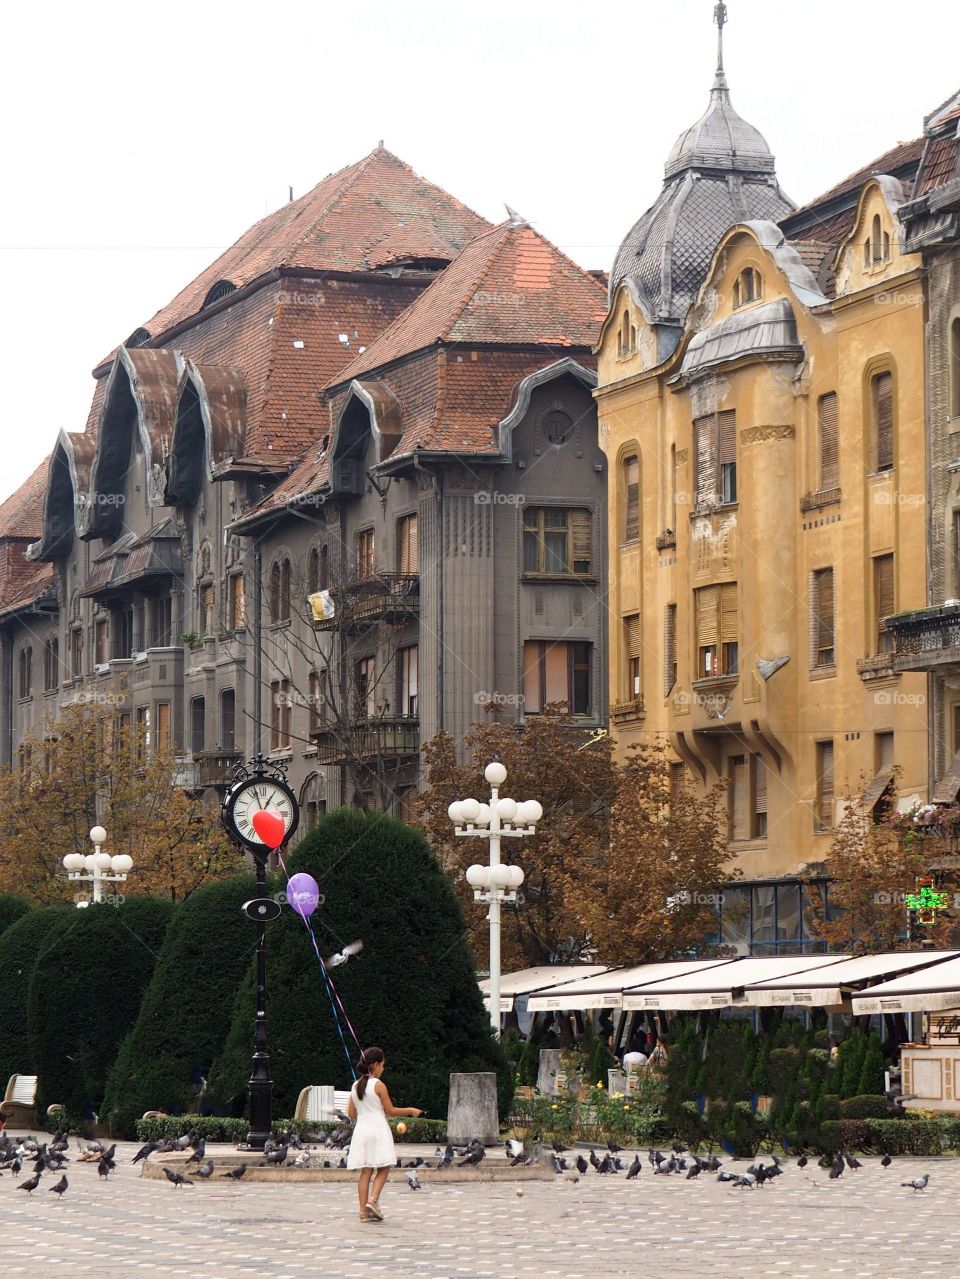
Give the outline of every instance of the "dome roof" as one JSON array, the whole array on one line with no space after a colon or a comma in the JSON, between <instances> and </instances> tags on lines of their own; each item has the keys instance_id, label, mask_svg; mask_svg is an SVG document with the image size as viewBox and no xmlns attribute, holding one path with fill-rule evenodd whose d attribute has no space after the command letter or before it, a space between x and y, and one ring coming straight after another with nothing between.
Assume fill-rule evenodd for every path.
<instances>
[{"instance_id":1,"label":"dome roof","mask_svg":"<svg viewBox=\"0 0 960 1279\"><path fill-rule=\"evenodd\" d=\"M619 248L608 284L611 300L622 283L628 282L649 323L672 326L676 337L661 345L659 358L666 358L679 339L679 329L700 288L720 239L731 226L750 220L779 221L796 207L780 188L776 178L774 158L762 134L733 111L721 59L705 114L679 136L666 162L664 184L657 199L632 228Z\"/></svg>"}]
</instances>

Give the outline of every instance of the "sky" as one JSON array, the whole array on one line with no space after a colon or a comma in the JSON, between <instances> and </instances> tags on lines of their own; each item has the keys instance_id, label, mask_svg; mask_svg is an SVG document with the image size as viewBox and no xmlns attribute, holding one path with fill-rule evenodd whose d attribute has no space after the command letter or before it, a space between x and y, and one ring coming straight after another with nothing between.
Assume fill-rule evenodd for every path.
<instances>
[{"instance_id":1,"label":"sky","mask_svg":"<svg viewBox=\"0 0 960 1279\"><path fill-rule=\"evenodd\" d=\"M664 161L677 135L705 110L715 63L713 0L626 3L372 0L353 5L275 0L266 5L240 0L166 0L162 5L54 0L53 5L7 6L1 23L0 104L3 122L0 260L6 304L0 312L0 355L6 395L0 427L0 499L11 493L49 452L60 429L83 430L93 387L91 368L267 212L383 143L413 168L491 220L501 221L506 202L583 266L610 269L619 242L660 190ZM960 87L960 4L936 0L911 17L894 0L810 0L800 9L757 0L729 0L723 54L734 107L769 140L784 192L802 204L897 143L920 135L924 116Z\"/></svg>"}]
</instances>

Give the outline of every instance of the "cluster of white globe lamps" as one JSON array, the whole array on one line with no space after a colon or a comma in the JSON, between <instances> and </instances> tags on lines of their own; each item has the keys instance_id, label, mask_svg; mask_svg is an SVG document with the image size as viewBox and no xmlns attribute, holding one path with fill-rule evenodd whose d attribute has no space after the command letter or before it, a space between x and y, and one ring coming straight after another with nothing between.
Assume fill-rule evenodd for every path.
<instances>
[{"instance_id":1,"label":"cluster of white globe lamps","mask_svg":"<svg viewBox=\"0 0 960 1279\"><path fill-rule=\"evenodd\" d=\"M89 837L94 846L94 852L86 855L78 852L67 854L62 860L70 880L92 881L93 887L93 901L98 904L102 899L102 883L107 882L124 882L133 867L133 859L125 854L111 855L101 849L107 838L107 831L99 824L90 830ZM88 905L84 900L77 905Z\"/></svg>"}]
</instances>

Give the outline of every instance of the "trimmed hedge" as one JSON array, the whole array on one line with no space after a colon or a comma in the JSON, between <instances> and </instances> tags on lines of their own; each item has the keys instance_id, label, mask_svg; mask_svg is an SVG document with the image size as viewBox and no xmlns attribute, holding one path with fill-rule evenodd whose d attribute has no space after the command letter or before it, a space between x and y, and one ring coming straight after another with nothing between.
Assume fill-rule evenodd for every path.
<instances>
[{"instance_id":1,"label":"trimmed hedge","mask_svg":"<svg viewBox=\"0 0 960 1279\"><path fill-rule=\"evenodd\" d=\"M884 1095L866 1094L842 1100L839 1107L840 1117L845 1120L866 1119L886 1119L892 1116Z\"/></svg>"},{"instance_id":2,"label":"trimmed hedge","mask_svg":"<svg viewBox=\"0 0 960 1279\"><path fill-rule=\"evenodd\" d=\"M195 1129L201 1137L210 1142L223 1142L235 1144L245 1139L249 1129L249 1123L245 1118L184 1115L136 1120L136 1139L142 1143L167 1138L176 1139ZM439 1142L446 1139L446 1125L445 1121L410 1118L406 1120L407 1130L404 1135L395 1131L395 1121L391 1121L396 1143L426 1143ZM303 1120L275 1119L272 1126L274 1133L286 1132L293 1127L302 1140L312 1133L334 1130L340 1125L336 1122L316 1122Z\"/></svg>"},{"instance_id":3,"label":"trimmed hedge","mask_svg":"<svg viewBox=\"0 0 960 1279\"><path fill-rule=\"evenodd\" d=\"M56 954L59 940L72 926L76 926L82 913L74 907L64 905L32 909L9 926L0 936L0 1088L5 1088L8 1077L14 1073L42 1074L42 1060L31 1051L27 1031L28 997L38 958L48 952Z\"/></svg>"},{"instance_id":4,"label":"trimmed hedge","mask_svg":"<svg viewBox=\"0 0 960 1279\"><path fill-rule=\"evenodd\" d=\"M361 954L331 972L336 989L363 1045L381 1045L386 1052L388 1086L396 1105L421 1107L433 1117L446 1116L450 1072L497 1071L501 1114L508 1113L514 1077L492 1034L467 944L462 910L423 834L384 814L342 809L326 817L300 844L288 862L290 873L308 872L319 882L326 902L312 917L318 943L325 955L358 938L365 944ZM312 1083L347 1088L353 1081L306 928L288 908L269 928L269 1048L275 1108L293 1112L301 1088ZM212 1103L237 1112L245 1105L252 1047L254 965L237 996L227 1047L210 1072L207 1096ZM359 1055L347 1032L351 1061Z\"/></svg>"},{"instance_id":5,"label":"trimmed hedge","mask_svg":"<svg viewBox=\"0 0 960 1279\"><path fill-rule=\"evenodd\" d=\"M960 1149L960 1120L882 1119L828 1121L820 1124L818 1148L829 1155L837 1151L910 1156L924 1156L939 1155L948 1149Z\"/></svg>"},{"instance_id":6,"label":"trimmed hedge","mask_svg":"<svg viewBox=\"0 0 960 1279\"><path fill-rule=\"evenodd\" d=\"M31 909L30 903L24 898L12 893L0 893L0 935L3 932Z\"/></svg>"},{"instance_id":7,"label":"trimmed hedge","mask_svg":"<svg viewBox=\"0 0 960 1279\"><path fill-rule=\"evenodd\" d=\"M138 1118L147 1110L159 1109L175 1115L186 1111L197 1095L199 1079L208 1075L212 1064L226 1042L237 991L248 967L254 927L241 911L242 904L256 894L253 877L242 875L210 884L194 893L176 908L135 1023L124 1042L109 1075L103 1110L118 1133L131 1134Z\"/></svg>"}]
</instances>

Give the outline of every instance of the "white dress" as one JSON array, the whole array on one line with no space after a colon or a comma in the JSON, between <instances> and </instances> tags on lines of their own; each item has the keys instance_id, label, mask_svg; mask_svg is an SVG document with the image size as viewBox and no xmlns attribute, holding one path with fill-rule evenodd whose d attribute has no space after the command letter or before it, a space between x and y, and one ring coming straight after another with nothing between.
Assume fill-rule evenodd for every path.
<instances>
[{"instance_id":1,"label":"white dress","mask_svg":"<svg viewBox=\"0 0 960 1279\"><path fill-rule=\"evenodd\" d=\"M347 1168L381 1168L395 1165L396 1155L393 1137L380 1099L376 1091L376 1081L371 1075L368 1079L362 1100L357 1096L357 1082L351 1088L351 1097L358 1113L347 1158Z\"/></svg>"}]
</instances>

